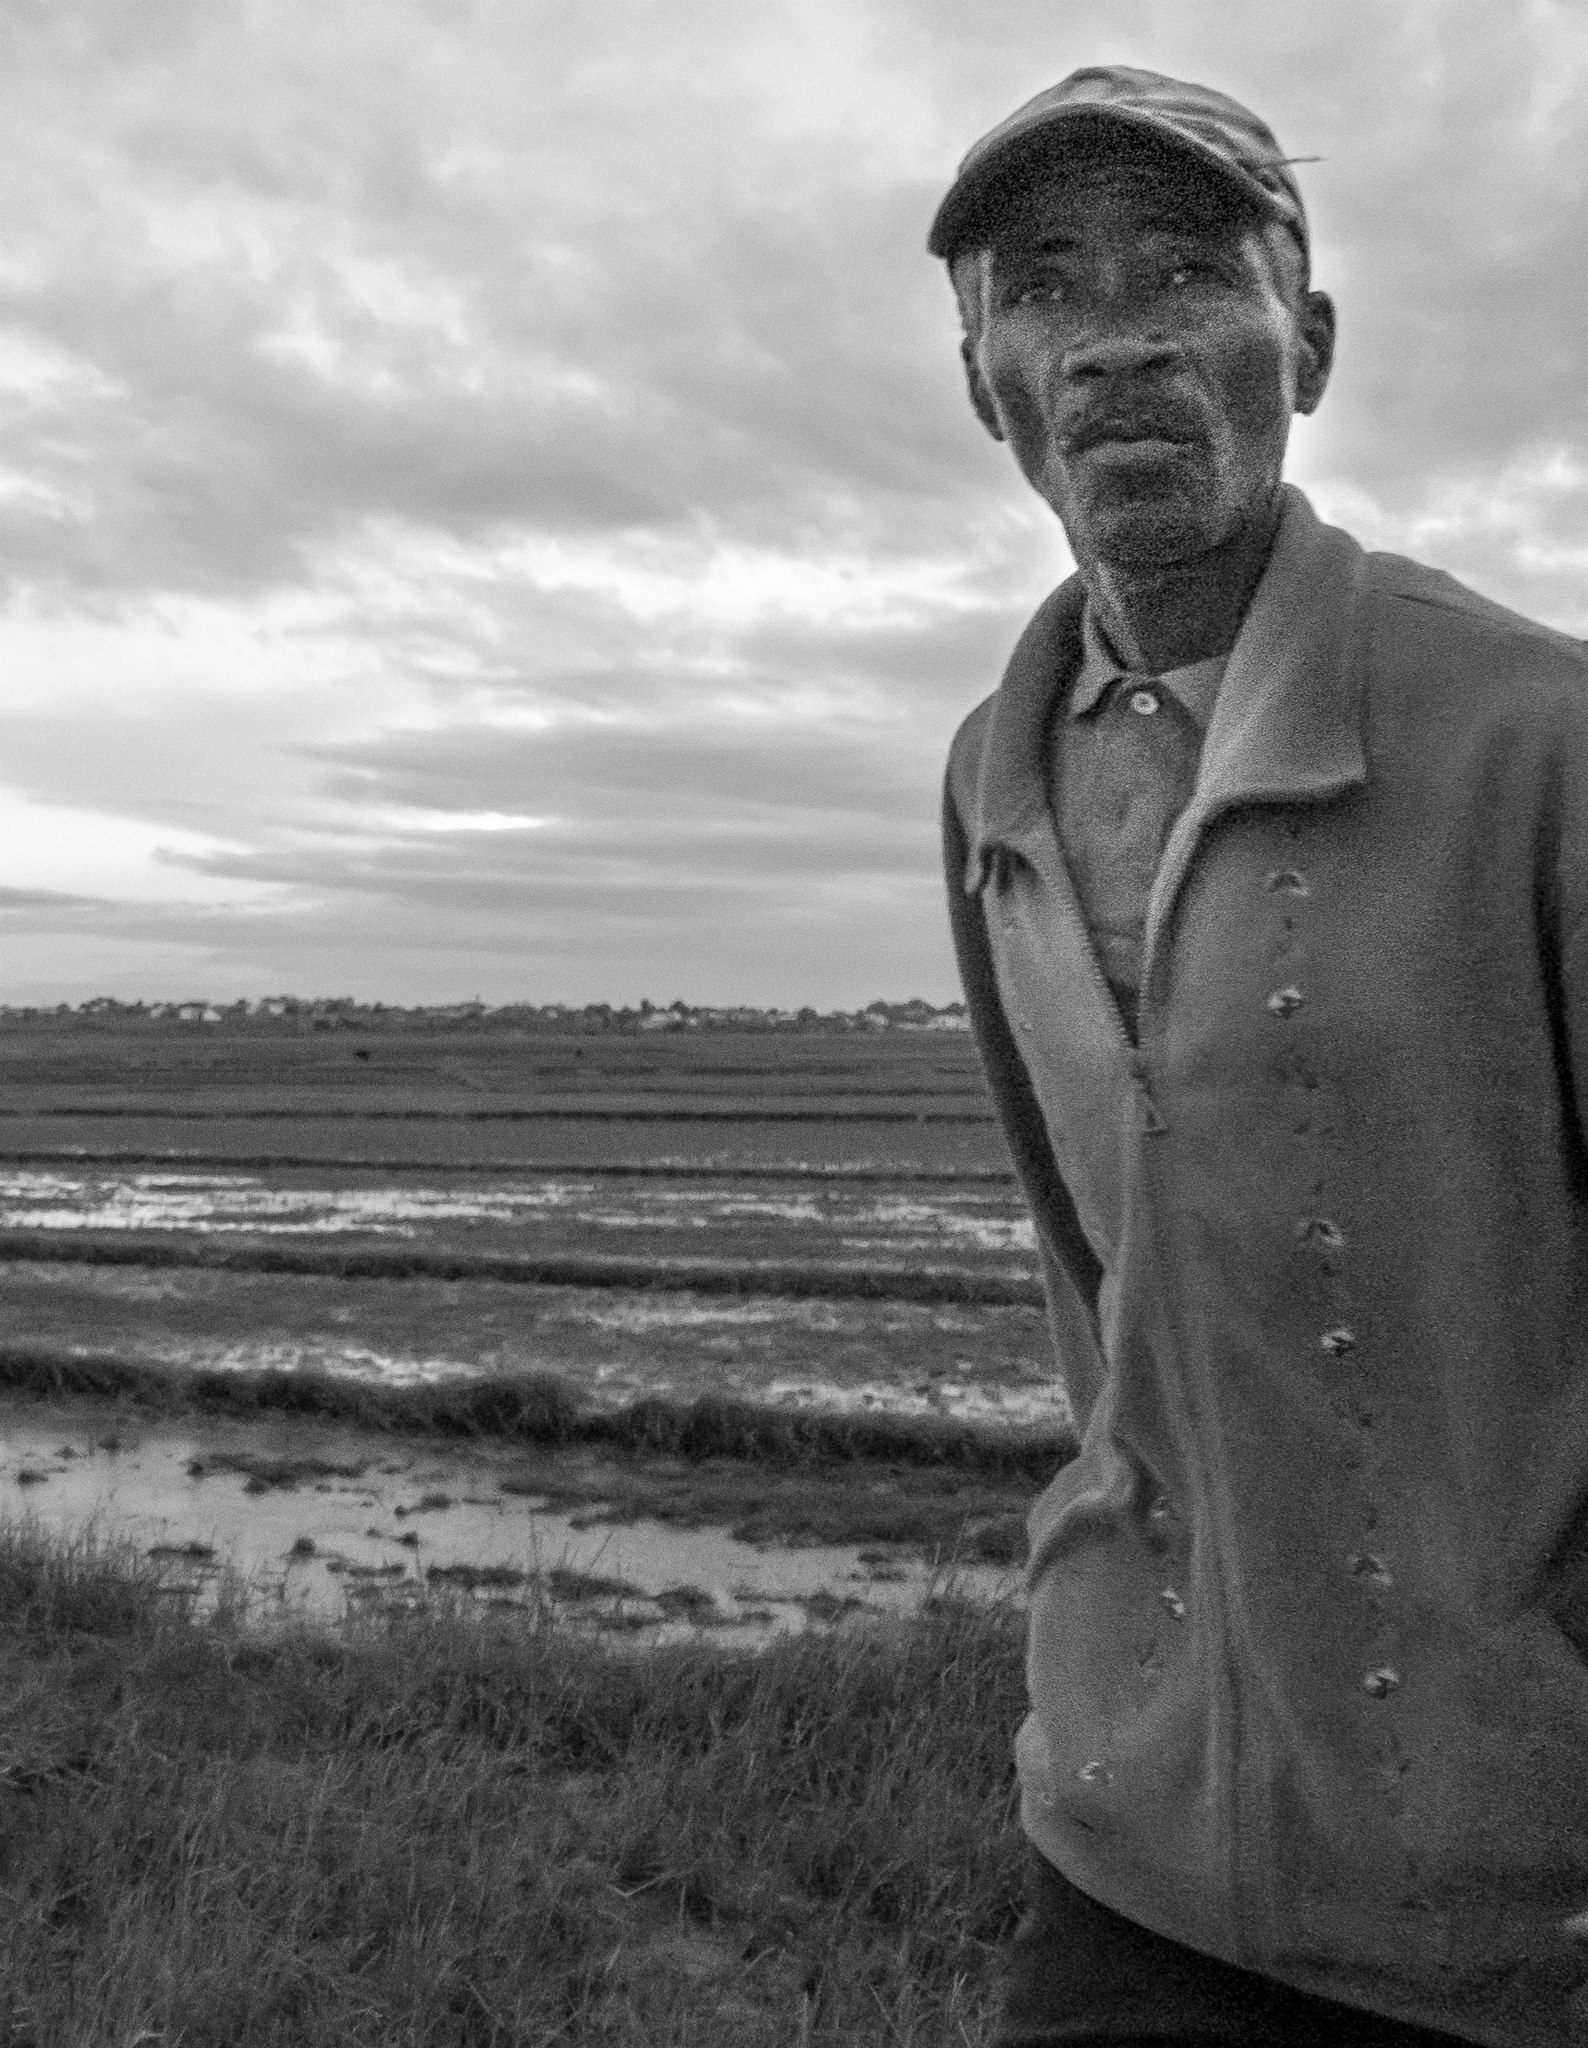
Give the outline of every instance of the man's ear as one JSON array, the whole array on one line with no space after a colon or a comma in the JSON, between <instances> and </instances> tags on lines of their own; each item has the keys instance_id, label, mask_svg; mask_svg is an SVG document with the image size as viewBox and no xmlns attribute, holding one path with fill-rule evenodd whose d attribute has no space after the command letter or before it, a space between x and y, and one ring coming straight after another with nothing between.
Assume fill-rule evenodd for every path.
<instances>
[{"instance_id":1,"label":"man's ear","mask_svg":"<svg viewBox=\"0 0 1588 2048\"><path fill-rule=\"evenodd\" d=\"M985 429L994 440L1003 442L1006 437L997 409L981 375L972 339L968 335L961 338L960 351L965 371L968 393L972 407Z\"/></svg>"},{"instance_id":2,"label":"man's ear","mask_svg":"<svg viewBox=\"0 0 1588 2048\"><path fill-rule=\"evenodd\" d=\"M1331 373L1336 344L1336 315L1332 300L1322 291L1308 291L1299 315L1300 346L1298 352L1295 409L1298 414L1310 415L1321 401Z\"/></svg>"}]
</instances>

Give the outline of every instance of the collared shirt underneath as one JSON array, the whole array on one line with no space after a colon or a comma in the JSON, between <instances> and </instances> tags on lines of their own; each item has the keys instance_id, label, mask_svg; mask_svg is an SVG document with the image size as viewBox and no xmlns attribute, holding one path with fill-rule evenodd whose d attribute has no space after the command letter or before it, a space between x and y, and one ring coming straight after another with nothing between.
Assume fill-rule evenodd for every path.
<instances>
[{"instance_id":1,"label":"collared shirt underneath","mask_svg":"<svg viewBox=\"0 0 1588 2048\"><path fill-rule=\"evenodd\" d=\"M1082 659L1070 687L1057 701L1047 741L1049 799L1060 843L1100 965L1130 1037L1135 1040L1148 899L1167 839L1178 816L1194 792L1203 742L1228 657L1213 657L1154 677L1128 671L1114 654L1087 606L1082 623Z\"/></svg>"}]
</instances>

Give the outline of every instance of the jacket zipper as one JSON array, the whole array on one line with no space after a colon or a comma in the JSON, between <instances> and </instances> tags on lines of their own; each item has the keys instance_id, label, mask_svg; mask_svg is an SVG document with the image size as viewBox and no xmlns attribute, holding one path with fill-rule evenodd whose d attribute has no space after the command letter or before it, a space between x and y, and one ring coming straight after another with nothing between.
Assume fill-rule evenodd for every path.
<instances>
[{"instance_id":1,"label":"jacket zipper","mask_svg":"<svg viewBox=\"0 0 1588 2048\"><path fill-rule=\"evenodd\" d=\"M1149 1066L1139 1038L1145 991L1144 979L1138 1006L1138 1039L1133 1041L1125 1025L1118 1001L1103 972L1091 934L1086 931L1086 956L1092 979L1112 1020L1117 1040L1125 1052L1136 1096L1141 1129L1144 1134L1155 1135L1166 1133L1168 1126L1151 1091Z\"/></svg>"},{"instance_id":2,"label":"jacket zipper","mask_svg":"<svg viewBox=\"0 0 1588 2048\"><path fill-rule=\"evenodd\" d=\"M1054 847L1081 933L1088 970L1103 1006L1110 1019L1117 1044L1124 1053L1136 1099L1140 1130L1147 1135L1159 1135L1169 1128L1151 1091L1149 1065L1138 1041L1132 1041L1113 991L1106 980L1074 885L1055 837ZM1044 863L1031 862L1023 850L1003 843L992 850L1006 864L1012 858L1025 861L1040 874ZM1001 895L1010 884L1006 865L993 868L993 884Z\"/></svg>"}]
</instances>

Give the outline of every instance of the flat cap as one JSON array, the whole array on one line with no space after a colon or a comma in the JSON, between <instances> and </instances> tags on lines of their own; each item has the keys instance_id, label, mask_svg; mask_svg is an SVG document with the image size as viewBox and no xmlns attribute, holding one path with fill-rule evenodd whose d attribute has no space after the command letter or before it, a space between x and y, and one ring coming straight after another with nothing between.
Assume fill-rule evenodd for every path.
<instances>
[{"instance_id":1,"label":"flat cap","mask_svg":"<svg viewBox=\"0 0 1588 2048\"><path fill-rule=\"evenodd\" d=\"M1111 125L1148 136L1187 153L1230 184L1254 208L1289 227L1306 252L1309 232L1300 189L1272 131L1245 106L1212 88L1129 67L1091 67L1078 70L1030 100L976 142L967 153L934 218L928 240L929 253L949 260L983 222L992 191L1017 176L1023 154L1050 154L1058 143Z\"/></svg>"}]
</instances>

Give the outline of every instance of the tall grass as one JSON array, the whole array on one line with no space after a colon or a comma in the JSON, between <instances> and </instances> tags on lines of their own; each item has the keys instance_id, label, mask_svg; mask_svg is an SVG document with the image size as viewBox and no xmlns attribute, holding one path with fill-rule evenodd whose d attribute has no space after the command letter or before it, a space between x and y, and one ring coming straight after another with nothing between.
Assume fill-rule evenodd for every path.
<instances>
[{"instance_id":1,"label":"tall grass","mask_svg":"<svg viewBox=\"0 0 1588 2048\"><path fill-rule=\"evenodd\" d=\"M684 1645L635 1657L540 1620L436 1610L393 1622L263 1633L228 1607L200 1622L131 1554L60 1544L0 1529L0 2023L27 2048L220 2048L552 2043L756 2048L756 2044L971 2043L983 2037L992 1949L1013 1924L1020 1853L1012 1821L1011 1737L1023 1704L1018 1620L945 1600L917 1620L873 1632L788 1639L753 1657Z\"/></svg>"}]
</instances>

